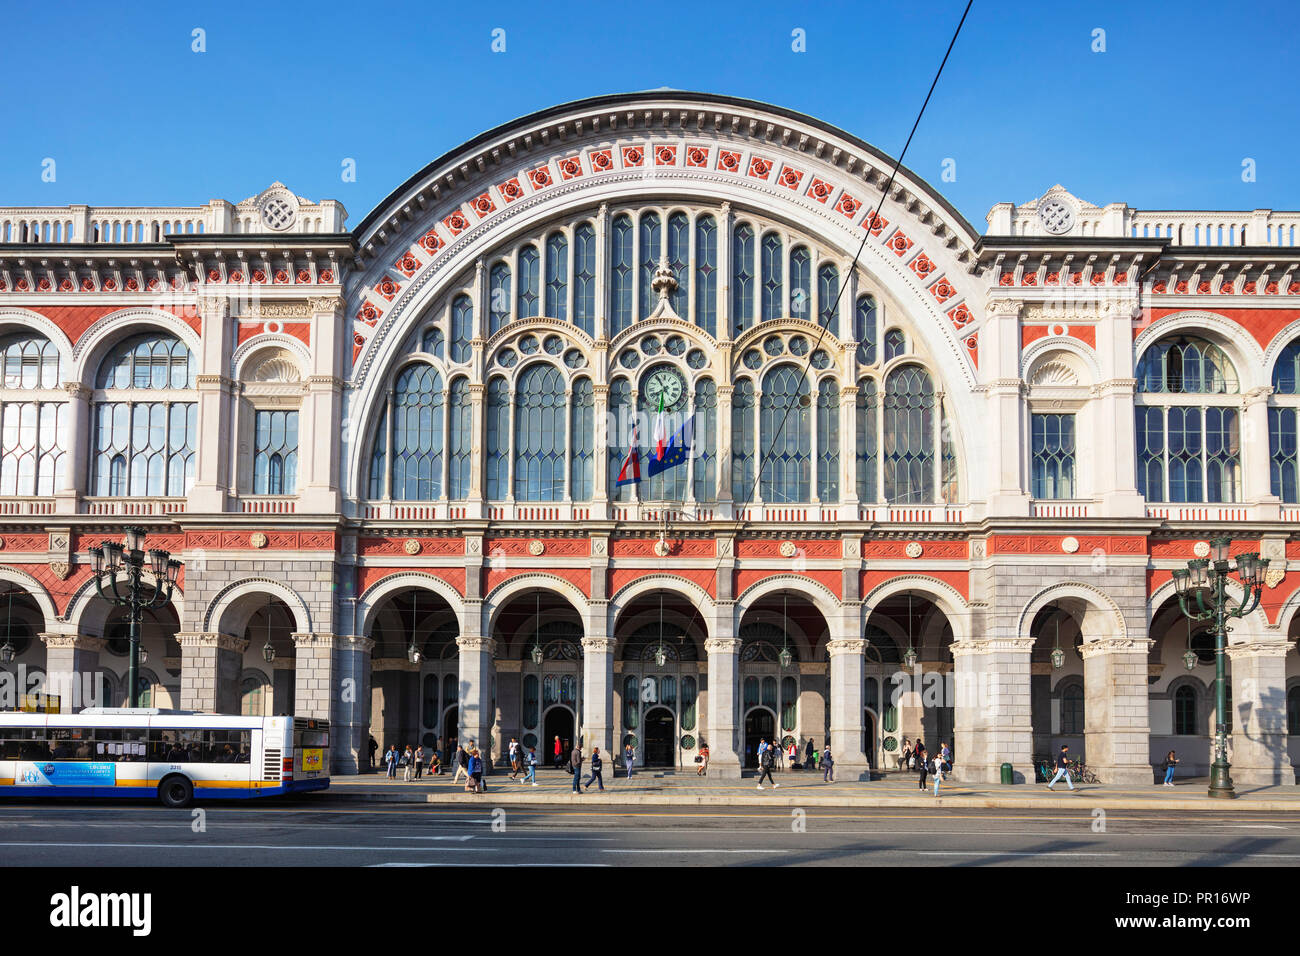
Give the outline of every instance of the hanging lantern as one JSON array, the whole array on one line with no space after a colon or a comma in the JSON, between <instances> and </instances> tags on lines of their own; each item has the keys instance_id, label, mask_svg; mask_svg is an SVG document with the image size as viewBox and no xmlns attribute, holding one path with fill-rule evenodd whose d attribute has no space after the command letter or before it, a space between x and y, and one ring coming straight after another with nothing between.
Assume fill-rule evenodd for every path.
<instances>
[{"instance_id":1,"label":"hanging lantern","mask_svg":"<svg viewBox=\"0 0 1300 956\"><path fill-rule=\"evenodd\" d=\"M917 664L918 656L916 652L913 648L909 647L903 657L903 662L908 668L912 668Z\"/></svg>"},{"instance_id":2,"label":"hanging lantern","mask_svg":"<svg viewBox=\"0 0 1300 956\"><path fill-rule=\"evenodd\" d=\"M139 649L138 656L139 661L142 665L148 661L148 652L142 645Z\"/></svg>"},{"instance_id":3,"label":"hanging lantern","mask_svg":"<svg viewBox=\"0 0 1300 956\"><path fill-rule=\"evenodd\" d=\"M268 637L266 644L262 647L262 655L267 664L272 664L275 658L275 650Z\"/></svg>"},{"instance_id":4,"label":"hanging lantern","mask_svg":"<svg viewBox=\"0 0 1300 956\"><path fill-rule=\"evenodd\" d=\"M1189 648L1182 657L1186 668L1189 671L1194 670L1197 665L1199 660L1197 654Z\"/></svg>"},{"instance_id":5,"label":"hanging lantern","mask_svg":"<svg viewBox=\"0 0 1300 956\"><path fill-rule=\"evenodd\" d=\"M788 595L783 590L782 594L783 602L783 618L782 622L783 642L782 650L778 654L778 662L783 669L788 668L791 664L793 657L788 647L788 626L789 622L788 609Z\"/></svg>"},{"instance_id":6,"label":"hanging lantern","mask_svg":"<svg viewBox=\"0 0 1300 956\"><path fill-rule=\"evenodd\" d=\"M534 663L540 665L543 661L544 654L542 648L537 644L535 638L535 644L531 651L531 658Z\"/></svg>"},{"instance_id":7,"label":"hanging lantern","mask_svg":"<svg viewBox=\"0 0 1300 956\"><path fill-rule=\"evenodd\" d=\"M1053 669L1059 669L1063 667L1065 660L1065 652L1058 646L1052 651L1050 657Z\"/></svg>"},{"instance_id":8,"label":"hanging lantern","mask_svg":"<svg viewBox=\"0 0 1300 956\"><path fill-rule=\"evenodd\" d=\"M792 660L792 655L788 648L783 648L778 655L778 659L781 667L786 668L790 667Z\"/></svg>"},{"instance_id":9,"label":"hanging lantern","mask_svg":"<svg viewBox=\"0 0 1300 956\"><path fill-rule=\"evenodd\" d=\"M907 625L908 649L903 656L903 661L906 667L913 668L917 663L918 659L918 655L912 645L912 596L909 592L908 597L908 618Z\"/></svg>"},{"instance_id":10,"label":"hanging lantern","mask_svg":"<svg viewBox=\"0 0 1300 956\"><path fill-rule=\"evenodd\" d=\"M661 667L665 665L667 657L665 650L661 643L657 649L654 656L657 666Z\"/></svg>"},{"instance_id":11,"label":"hanging lantern","mask_svg":"<svg viewBox=\"0 0 1300 956\"><path fill-rule=\"evenodd\" d=\"M421 654L413 640L412 642L408 647L408 660L412 663L418 664L421 659Z\"/></svg>"},{"instance_id":12,"label":"hanging lantern","mask_svg":"<svg viewBox=\"0 0 1300 956\"><path fill-rule=\"evenodd\" d=\"M657 666L661 667L665 664L667 657L663 644L663 593L661 589L659 593L659 646L655 652L654 657Z\"/></svg>"},{"instance_id":13,"label":"hanging lantern","mask_svg":"<svg viewBox=\"0 0 1300 956\"><path fill-rule=\"evenodd\" d=\"M530 655L534 664L539 665L543 664L544 653L538 642L538 636L540 628L540 591L536 591L535 597L534 645Z\"/></svg>"},{"instance_id":14,"label":"hanging lantern","mask_svg":"<svg viewBox=\"0 0 1300 956\"><path fill-rule=\"evenodd\" d=\"M13 645L6 639L6 643L0 647L0 663L7 664L12 663L16 655Z\"/></svg>"}]
</instances>

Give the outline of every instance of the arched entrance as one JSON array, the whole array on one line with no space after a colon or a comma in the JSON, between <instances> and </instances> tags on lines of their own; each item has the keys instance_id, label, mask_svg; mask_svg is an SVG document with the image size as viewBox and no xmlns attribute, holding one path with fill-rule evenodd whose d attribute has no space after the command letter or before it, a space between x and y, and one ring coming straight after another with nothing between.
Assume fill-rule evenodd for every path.
<instances>
[{"instance_id":1,"label":"arched entrance","mask_svg":"<svg viewBox=\"0 0 1300 956\"><path fill-rule=\"evenodd\" d=\"M757 752L760 742L765 739L773 743L775 732L775 716L773 712L763 707L756 707L748 711L745 716L745 733L744 766L749 769L757 768Z\"/></svg>"},{"instance_id":2,"label":"arched entrance","mask_svg":"<svg viewBox=\"0 0 1300 956\"><path fill-rule=\"evenodd\" d=\"M866 710L863 717L864 735L864 752L867 758L869 767L874 770L876 766L876 737L875 716L871 710Z\"/></svg>"},{"instance_id":3,"label":"arched entrance","mask_svg":"<svg viewBox=\"0 0 1300 956\"><path fill-rule=\"evenodd\" d=\"M885 729L884 751L895 754L901 752L904 738L912 745L920 738L931 752L946 742L956 754L954 661L951 651L954 631L943 610L924 594L916 591L906 591L894 594L876 604L866 623L865 634L870 645L881 644L883 674L882 693L887 695ZM915 654L916 664L910 669L905 663L909 649ZM901 666L883 662L894 657L902 661ZM892 678L900 674L897 683Z\"/></svg>"},{"instance_id":4,"label":"arched entrance","mask_svg":"<svg viewBox=\"0 0 1300 956\"><path fill-rule=\"evenodd\" d=\"M1160 766L1169 750L1175 750L1179 759L1178 772L1180 776L1208 776L1213 756L1217 716L1216 641L1207 623L1191 623L1182 612L1177 597L1170 597L1152 614L1149 635L1153 642L1148 653L1149 756L1152 766ZM1231 655L1225 655L1227 743L1231 760L1233 722ZM1190 650L1193 657L1190 669L1186 657Z\"/></svg>"},{"instance_id":5,"label":"arched entrance","mask_svg":"<svg viewBox=\"0 0 1300 956\"><path fill-rule=\"evenodd\" d=\"M562 744L561 762L567 760L567 755L574 739L575 725L574 712L564 705L556 705L546 711L543 722L543 742L538 749L538 759L549 766L554 764L554 744L557 736Z\"/></svg>"},{"instance_id":6,"label":"arched entrance","mask_svg":"<svg viewBox=\"0 0 1300 956\"><path fill-rule=\"evenodd\" d=\"M1084 664L1079 650L1083 642L1080 618L1087 611L1082 601L1075 598L1065 598L1042 608L1035 616L1030 628L1035 641L1031 653L1031 726L1033 738L1033 760L1035 771L1045 761L1049 765L1061 746L1068 745L1072 756L1087 760L1084 712ZM1053 657L1058 647L1061 653L1056 657L1061 666L1056 666Z\"/></svg>"},{"instance_id":7,"label":"arched entrance","mask_svg":"<svg viewBox=\"0 0 1300 956\"><path fill-rule=\"evenodd\" d=\"M675 714L661 706L647 711L644 716L644 762L646 767L676 767L675 727L676 723Z\"/></svg>"}]
</instances>

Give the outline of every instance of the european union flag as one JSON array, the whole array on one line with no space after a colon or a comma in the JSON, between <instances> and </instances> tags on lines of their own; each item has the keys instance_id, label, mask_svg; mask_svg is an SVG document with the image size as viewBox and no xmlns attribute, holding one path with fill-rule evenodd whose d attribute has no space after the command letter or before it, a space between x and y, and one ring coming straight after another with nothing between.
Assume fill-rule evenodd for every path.
<instances>
[{"instance_id":1,"label":"european union flag","mask_svg":"<svg viewBox=\"0 0 1300 956\"><path fill-rule=\"evenodd\" d=\"M662 458L655 456L652 452L647 461L647 477L652 477L673 467L683 464L686 460L690 449L692 428L692 421L689 417L681 428L672 436L664 450Z\"/></svg>"}]
</instances>

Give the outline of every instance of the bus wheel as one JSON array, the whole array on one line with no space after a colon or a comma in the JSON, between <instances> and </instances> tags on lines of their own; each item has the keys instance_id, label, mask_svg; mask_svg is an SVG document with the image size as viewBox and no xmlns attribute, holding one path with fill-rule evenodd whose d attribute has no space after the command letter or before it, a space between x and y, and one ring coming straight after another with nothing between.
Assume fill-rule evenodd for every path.
<instances>
[{"instance_id":1,"label":"bus wheel","mask_svg":"<svg viewBox=\"0 0 1300 956\"><path fill-rule=\"evenodd\" d=\"M161 803L170 808L184 808L191 803L193 796L193 787L190 781L184 775L173 775L163 780L160 784L158 790L158 796Z\"/></svg>"}]
</instances>

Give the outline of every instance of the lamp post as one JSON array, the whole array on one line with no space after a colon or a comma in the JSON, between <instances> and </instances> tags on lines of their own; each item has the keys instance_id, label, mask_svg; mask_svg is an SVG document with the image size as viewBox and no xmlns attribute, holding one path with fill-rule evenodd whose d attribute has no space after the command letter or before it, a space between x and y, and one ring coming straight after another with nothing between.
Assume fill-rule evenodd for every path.
<instances>
[{"instance_id":1,"label":"lamp post","mask_svg":"<svg viewBox=\"0 0 1300 956\"><path fill-rule=\"evenodd\" d=\"M124 543L105 541L100 546L89 549L99 595L115 606L125 609L130 624L129 707L137 707L139 698L140 625L144 611L156 609L167 603L173 594L181 564L162 549L145 549L146 531L137 527L126 528ZM143 577L146 571L153 577L152 594L146 594L148 586Z\"/></svg>"},{"instance_id":2,"label":"lamp post","mask_svg":"<svg viewBox=\"0 0 1300 956\"><path fill-rule=\"evenodd\" d=\"M1190 560L1186 569L1176 569L1173 574L1181 611L1190 621L1212 621L1216 648L1216 729L1215 752L1208 793L1210 797L1231 798L1235 795L1230 777L1226 749L1226 699L1225 652L1228 619L1245 617L1258 607L1262 590L1264 573L1269 561L1252 552L1238 555L1235 568L1229 558L1231 539L1225 535L1211 539L1211 558ZM1234 604L1225 587L1234 571L1238 576L1245 592L1242 600Z\"/></svg>"}]
</instances>

